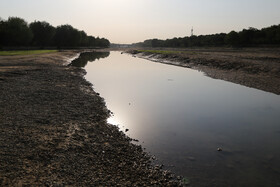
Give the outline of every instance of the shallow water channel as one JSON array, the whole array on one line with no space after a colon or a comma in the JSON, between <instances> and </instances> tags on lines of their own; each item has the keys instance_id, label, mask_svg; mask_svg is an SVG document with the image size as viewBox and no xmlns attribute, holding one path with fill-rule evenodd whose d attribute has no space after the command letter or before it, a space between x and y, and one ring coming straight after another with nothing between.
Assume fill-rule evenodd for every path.
<instances>
[{"instance_id":1,"label":"shallow water channel","mask_svg":"<svg viewBox=\"0 0 280 187\"><path fill-rule=\"evenodd\" d=\"M176 174L183 176L190 181L190 186L280 186L280 96L224 81L210 78L195 70L153 62L117 52L97 53L84 57L83 62L78 62L79 66L84 66L87 72L86 79L93 83L94 90L98 92L105 99L107 106L115 115L107 120L113 124L119 126L121 130L130 129L126 134L133 138L138 139L140 144L151 154L156 156L157 162L164 165L164 169L170 170ZM216 151L219 147L223 151Z\"/></svg>"}]
</instances>

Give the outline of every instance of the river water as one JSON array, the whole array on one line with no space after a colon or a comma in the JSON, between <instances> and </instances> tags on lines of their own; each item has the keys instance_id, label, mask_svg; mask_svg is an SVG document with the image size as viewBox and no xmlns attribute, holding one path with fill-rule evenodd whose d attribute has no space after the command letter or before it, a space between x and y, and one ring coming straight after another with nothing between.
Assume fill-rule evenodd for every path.
<instances>
[{"instance_id":1,"label":"river water","mask_svg":"<svg viewBox=\"0 0 280 187\"><path fill-rule=\"evenodd\" d=\"M83 57L81 61L76 61L76 65L84 67L87 72L86 79L92 83L95 90L105 99L107 106L114 114L107 122L120 126L120 130L130 129L126 134L132 138L138 139L140 144L151 154L156 156L156 162L164 165L164 169L170 170L175 174L183 176L190 182L190 186L280 186L280 96L262 91L220 80L213 79L206 76L201 72L195 70L153 62L117 52L109 53L94 53ZM223 151L216 151L219 147Z\"/></svg>"}]
</instances>

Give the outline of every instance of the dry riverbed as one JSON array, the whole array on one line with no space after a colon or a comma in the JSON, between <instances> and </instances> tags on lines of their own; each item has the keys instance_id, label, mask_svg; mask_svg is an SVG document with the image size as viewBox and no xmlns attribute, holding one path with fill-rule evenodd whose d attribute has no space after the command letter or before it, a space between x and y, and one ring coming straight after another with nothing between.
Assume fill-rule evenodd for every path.
<instances>
[{"instance_id":1,"label":"dry riverbed","mask_svg":"<svg viewBox=\"0 0 280 187\"><path fill-rule=\"evenodd\" d=\"M108 124L106 120L110 114L103 99L92 89L92 85L83 78L85 71L79 68L66 66L67 60L76 56L79 51L66 51L54 53L37 55L17 56L0 56L0 186L80 186L176 186L180 185L178 181L174 181L170 172L162 170L160 166L152 166L150 157L143 151L141 147L132 143L132 139L128 137L115 126Z\"/></svg>"},{"instance_id":2,"label":"dry riverbed","mask_svg":"<svg viewBox=\"0 0 280 187\"><path fill-rule=\"evenodd\" d=\"M208 76L216 79L220 79L262 90L280 95L280 48L259 48L237 49L216 48L200 49L143 49L129 50L127 52L142 58L145 58L154 61L169 64L196 69L204 72Z\"/></svg>"}]
</instances>

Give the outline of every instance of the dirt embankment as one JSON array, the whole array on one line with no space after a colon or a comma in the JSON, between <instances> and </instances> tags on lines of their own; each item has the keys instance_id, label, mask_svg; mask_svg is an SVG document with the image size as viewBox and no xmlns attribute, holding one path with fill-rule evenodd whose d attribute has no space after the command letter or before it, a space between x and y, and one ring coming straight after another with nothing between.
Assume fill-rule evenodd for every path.
<instances>
[{"instance_id":1,"label":"dirt embankment","mask_svg":"<svg viewBox=\"0 0 280 187\"><path fill-rule=\"evenodd\" d=\"M92 90L92 85L83 78L85 71L79 68L65 66L66 59L78 54L74 51L28 56L0 57L0 182L0 186L63 186L67 185L76 186L148 186L152 185L167 186L176 186L180 184L172 180L172 174L157 167L152 167L150 159L140 146L132 144L130 139L115 126L107 124L106 120L110 112L105 106L104 100L97 93Z\"/></svg>"},{"instance_id":2,"label":"dirt embankment","mask_svg":"<svg viewBox=\"0 0 280 187\"><path fill-rule=\"evenodd\" d=\"M175 65L196 69L204 72L208 76L213 78L220 79L270 92L280 95L280 48L269 48L233 49L222 49L210 48L208 49L153 49L149 50L145 49L139 50L133 50L127 51L130 53L142 58L146 58L158 62Z\"/></svg>"}]
</instances>

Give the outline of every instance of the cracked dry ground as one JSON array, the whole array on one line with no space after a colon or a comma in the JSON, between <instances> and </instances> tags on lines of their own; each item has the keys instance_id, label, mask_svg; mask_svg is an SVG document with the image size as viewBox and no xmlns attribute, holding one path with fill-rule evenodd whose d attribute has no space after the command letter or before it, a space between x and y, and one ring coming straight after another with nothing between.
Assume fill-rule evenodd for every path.
<instances>
[{"instance_id":1,"label":"cracked dry ground","mask_svg":"<svg viewBox=\"0 0 280 187\"><path fill-rule=\"evenodd\" d=\"M102 98L92 90L92 85L83 78L85 72L81 69L64 65L66 57L73 57L77 52L64 52L30 56L0 57L0 186L63 186L67 185L74 186L149 186L153 185L168 186L176 186L180 184L172 180L172 174L152 166L150 159L140 146L132 144L130 138L125 136L117 127L106 123L109 113Z\"/></svg>"}]
</instances>

